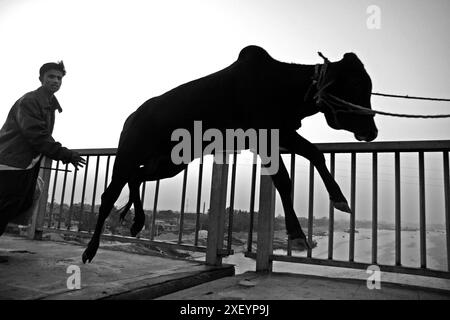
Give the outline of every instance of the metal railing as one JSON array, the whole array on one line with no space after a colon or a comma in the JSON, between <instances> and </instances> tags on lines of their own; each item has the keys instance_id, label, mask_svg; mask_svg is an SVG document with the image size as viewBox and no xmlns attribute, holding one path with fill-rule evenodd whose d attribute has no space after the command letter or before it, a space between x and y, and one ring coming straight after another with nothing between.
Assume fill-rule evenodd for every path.
<instances>
[{"instance_id":1,"label":"metal railing","mask_svg":"<svg viewBox=\"0 0 450 320\"><path fill-rule=\"evenodd\" d=\"M97 218L100 201L100 196L106 188L110 180L116 148L108 149L81 149L75 150L86 159L85 167L79 170L69 171L74 167L67 165L61 168L61 161L53 161L46 158L42 166L53 170L41 170L40 174L45 183L45 188L41 197L39 206L33 217L29 237L34 239L42 237L44 231L90 238L93 232ZM157 240L157 225L159 191L160 181L144 183L141 188L141 199L144 204L147 184L155 183L155 190L153 204L153 211L145 210L149 222L147 232L141 231L137 238L121 235L114 232L109 228L110 219L118 220L118 216L110 216L105 223L102 239L121 242L144 243L156 246L189 251L202 252L207 254L206 263L220 266L222 257L233 253L230 237L225 248L223 242L223 232L217 232L219 226L223 231L225 215L226 179L221 180L220 175L227 175L229 165L221 164L213 165L213 178L211 184L211 190L218 190L211 194L209 219L200 213L203 172L203 162L199 161L199 168L196 209L194 227L194 239L184 239L186 216L185 209L188 168L184 169L181 196L181 207L177 219L177 227L176 234L173 239L165 240ZM200 220L201 216L207 219L208 227L207 245L199 243ZM231 234L232 220L228 227L228 234ZM216 198L225 189L225 196ZM113 229L126 229L119 226Z\"/></svg>"},{"instance_id":2,"label":"metal railing","mask_svg":"<svg viewBox=\"0 0 450 320\"><path fill-rule=\"evenodd\" d=\"M333 258L334 220L334 209L330 201L328 217L329 222L328 231L328 255L326 259L312 257L312 250L308 250L306 257L291 255L290 243L287 244L287 255L274 254L272 245L274 216L275 192L270 178L261 176L260 199L257 232L257 251L253 253L251 240L253 229L250 230L249 240L246 256L256 259L256 269L260 271L272 271L272 261L279 261L361 269L365 269L371 265L377 264L382 271L448 278L450 278L450 217L449 174L449 160L450 140L442 141L377 142L371 143L328 143L316 144L325 155L329 154L329 160L330 173L335 177L336 163L336 154L350 154L350 203L353 213L350 218L348 260L337 260ZM426 222L427 213L425 202L426 187L425 180L424 157L426 153L442 154L443 174L442 180L444 187L441 191L444 197L445 237L447 270L437 270L427 267ZM402 262L401 245L402 224L401 189L401 156L407 153L416 155L418 160L419 210L420 265L416 267L404 266ZM388 153L393 154L394 158L392 165L394 171L395 223L395 264L378 264L378 225L379 210L378 206L379 192L378 158L380 153ZM356 180L357 154L371 154L372 158L372 200L371 215L372 225L371 262L361 262L355 261L355 229L358 212L356 205ZM309 172L308 224L307 228L308 240L312 242L314 214L314 167L310 165ZM295 167L295 156L291 154L291 167L292 191L294 195Z\"/></svg>"},{"instance_id":3,"label":"metal railing","mask_svg":"<svg viewBox=\"0 0 450 320\"><path fill-rule=\"evenodd\" d=\"M274 221L276 194L270 176L261 175L259 186L259 209L256 213L255 197L257 190L257 164L252 164L250 200L250 217L246 256L256 259L256 271L272 271L272 261L280 261L362 269L366 269L369 265L376 264L384 271L450 278L450 227L449 162L450 140L439 141L380 142L368 143L325 143L317 144L318 148L328 157L330 172L334 177L336 173L336 154L350 155L350 206L354 212L349 221L349 242L348 259L338 260L334 257L335 211L330 202L328 214L328 250L326 259L314 257L313 250L308 250L305 256L293 256L290 243L286 240L287 254L283 255L273 253ZM86 157L87 162L84 170L76 172L45 171L41 173L46 181L46 188L39 207L39 213L34 216L31 237L38 237L41 230L50 230L54 232L70 233L90 237L94 226L100 191L99 181L104 181L104 189L110 177L111 161L117 149L85 149L76 151ZM200 218L206 218L200 214L202 182L204 174L202 162L199 166L194 240L187 241L183 239L186 218L185 207L187 175L187 168L183 174L181 205L179 215L177 237L171 241L155 240L156 220L158 209L159 181L148 183L155 183L155 189L149 236L137 238L111 234L104 234L102 239L130 242L140 242L186 250L205 252L207 264L221 265L223 256L233 254L232 243L233 218L236 182L236 154L230 172L227 164L213 164L211 184L210 207L208 217L208 236L206 245L199 245ZM427 215L425 200L425 157L427 153L442 154L444 208L447 270L434 270L427 267L426 225ZM402 201L401 178L402 158L406 154L416 154L418 162L420 258L420 265L416 267L404 266L402 259ZM378 224L379 212L378 201L380 188L378 171L380 154L390 154L395 158L391 166L394 171L395 223L395 261L392 265L380 264L378 260ZM362 154L371 155L372 160L371 169L372 202L371 211L372 226L371 262L362 262L355 260L356 222L360 212L356 206L357 156ZM315 216L314 174L316 170L310 164L309 169L308 219L307 228L308 239L312 242ZM89 217L87 231L75 231L71 229L74 215L77 211ZM298 196L294 188L296 180L295 174L296 156L291 154L290 172L292 183L292 193L294 201ZM227 191L230 195L227 228L226 223ZM81 196L79 204L75 205L75 188ZM258 236L255 250L253 248L253 238L255 229ZM142 188L143 204L146 193L146 183ZM88 194L92 195L88 204L84 202ZM56 189L61 190L59 199L54 199L58 193ZM45 167L51 166L51 161L47 160ZM228 179L231 174L231 184L228 188ZM57 161L54 167L60 169L60 165ZM93 181L93 185L87 188L89 181ZM103 157L104 169L100 169ZM225 234L228 240L224 246ZM94 171L89 177L88 170ZM56 200L60 203L58 209Z\"/></svg>"}]
</instances>

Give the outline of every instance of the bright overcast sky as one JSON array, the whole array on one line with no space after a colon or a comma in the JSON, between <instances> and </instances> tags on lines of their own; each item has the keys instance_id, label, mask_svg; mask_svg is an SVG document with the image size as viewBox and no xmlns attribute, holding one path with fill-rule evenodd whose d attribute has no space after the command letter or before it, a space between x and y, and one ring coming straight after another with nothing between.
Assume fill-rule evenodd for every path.
<instances>
[{"instance_id":1,"label":"bright overcast sky","mask_svg":"<svg viewBox=\"0 0 450 320\"><path fill-rule=\"evenodd\" d=\"M403 94L444 97L450 97L450 44L448 40L450 4L448 0L418 1L361 1L272 1L250 0L228 1L201 1L73 0L0 0L0 41L2 49L0 63L0 119L4 119L13 103L23 94L38 87L38 69L45 62L64 59L67 71L62 88L57 94L64 110L57 118L54 137L70 148L115 147L124 121L128 115L146 100L183 83L219 70L235 61L241 48L249 44L261 45L275 58L282 61L312 64L322 62L316 52L321 51L333 61L340 59L345 52L353 51L361 58L373 80L374 91ZM377 116L376 121L380 131L379 140L402 140L447 139L449 134L450 120L407 120ZM415 102L374 97L373 105L380 110L405 113L450 113L450 104ZM330 141L354 141L353 134L329 129L321 114L304 121L301 133L315 142ZM377 5L381 11L380 29L367 29L368 5Z\"/></svg>"},{"instance_id":2,"label":"bright overcast sky","mask_svg":"<svg viewBox=\"0 0 450 320\"><path fill-rule=\"evenodd\" d=\"M417 1L408 0L280 1L245 0L225 1L206 0L202 1L74 0L0 0L0 117L2 124L10 108L21 95L38 87L38 69L44 62L64 60L67 72L57 96L65 112L57 115L54 137L68 148L98 148L115 147L125 118L145 101L183 83L222 69L235 61L241 48L251 44L261 45L273 57L281 61L308 64L322 63L316 51L320 51L333 61L340 60L345 52L355 52L363 62L372 79L375 92L450 98L450 44L448 40L450 5L449 0ZM376 116L379 132L378 141L449 139L450 120L413 120ZM372 97L373 108L389 112L434 114L439 113L450 113L450 103L420 102ZM354 141L353 134L328 128L323 116L319 114L303 121L300 133L314 142L343 141ZM380 29L368 29L367 22L370 15L366 11L371 4L380 8Z\"/></svg>"}]
</instances>

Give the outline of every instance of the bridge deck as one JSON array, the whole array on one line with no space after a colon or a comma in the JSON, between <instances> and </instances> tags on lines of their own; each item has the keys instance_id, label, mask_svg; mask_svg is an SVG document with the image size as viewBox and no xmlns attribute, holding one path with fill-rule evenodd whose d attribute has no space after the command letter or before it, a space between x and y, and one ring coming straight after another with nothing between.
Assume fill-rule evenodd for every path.
<instances>
[{"instance_id":1,"label":"bridge deck","mask_svg":"<svg viewBox=\"0 0 450 320\"><path fill-rule=\"evenodd\" d=\"M227 277L219 279L157 298L157 300L180 300L187 296L192 300L310 300L450 300L450 291L440 289L415 286L396 283L381 282L380 289L368 289L367 282L359 279L351 279L333 278L322 276L276 272L270 273L258 273L250 271L231 277Z\"/></svg>"},{"instance_id":2,"label":"bridge deck","mask_svg":"<svg viewBox=\"0 0 450 320\"><path fill-rule=\"evenodd\" d=\"M0 299L80 299L84 300L107 299L152 299L156 297L226 276L234 275L234 268L231 264L220 267L209 267L199 262L156 256L152 256L105 249L100 248L92 263L83 265L80 257L86 247L65 242L45 241L31 241L21 237L4 235L0 239L0 257L3 261L0 265ZM79 266L81 290L69 290L67 284L68 278L74 275L67 272L70 265ZM75 281L69 281L72 285Z\"/></svg>"},{"instance_id":3,"label":"bridge deck","mask_svg":"<svg viewBox=\"0 0 450 320\"><path fill-rule=\"evenodd\" d=\"M311 274L305 275L286 273L262 273L248 272L234 276L234 268L231 264L220 267L209 267L201 263L186 260L124 252L101 248L91 264L82 265L81 255L85 247L67 242L45 241L31 241L22 237L3 235L0 239L0 258L8 261L0 263L0 299L81 299L85 300L106 299L155 299L170 300L174 299L205 300L273 300L320 299L406 299L410 300L429 299L450 299L450 290L423 287L411 285L389 283L382 281L380 290L369 290L364 279L344 279L337 277L332 278ZM67 288L67 281L71 274L67 272L69 265L80 266L81 290L71 290Z\"/></svg>"}]
</instances>

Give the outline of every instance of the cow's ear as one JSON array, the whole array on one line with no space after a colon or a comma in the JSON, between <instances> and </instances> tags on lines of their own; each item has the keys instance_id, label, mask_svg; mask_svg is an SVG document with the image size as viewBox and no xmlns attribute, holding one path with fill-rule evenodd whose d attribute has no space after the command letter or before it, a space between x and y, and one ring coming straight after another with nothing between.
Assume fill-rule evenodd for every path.
<instances>
[{"instance_id":1,"label":"cow's ear","mask_svg":"<svg viewBox=\"0 0 450 320\"><path fill-rule=\"evenodd\" d=\"M363 65L362 63L356 55L356 54L351 52L349 53L345 53L342 60L343 64L347 67L352 68L359 68L363 67Z\"/></svg>"}]
</instances>

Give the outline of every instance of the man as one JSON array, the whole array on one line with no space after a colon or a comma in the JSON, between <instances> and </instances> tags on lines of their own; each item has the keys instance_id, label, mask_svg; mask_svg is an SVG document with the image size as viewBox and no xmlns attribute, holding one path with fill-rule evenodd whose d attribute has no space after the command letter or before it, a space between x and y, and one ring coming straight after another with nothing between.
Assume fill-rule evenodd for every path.
<instances>
[{"instance_id":1,"label":"man","mask_svg":"<svg viewBox=\"0 0 450 320\"><path fill-rule=\"evenodd\" d=\"M2 235L8 223L23 215L32 205L42 156L46 156L54 160L61 160L64 164L71 163L77 169L85 164L85 160L76 152L64 147L53 139L52 135L55 119L55 110L62 112L61 106L54 95L60 88L62 80L66 73L63 62L55 63L46 63L39 69L39 79L42 85L36 90L28 93L21 97L12 107L3 126L0 130L0 236Z\"/></svg>"}]
</instances>

